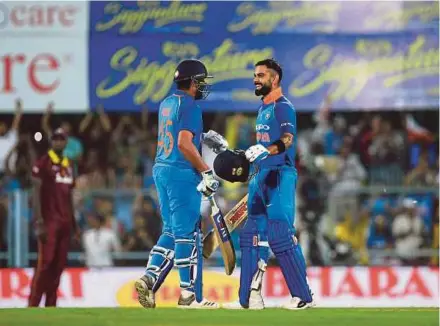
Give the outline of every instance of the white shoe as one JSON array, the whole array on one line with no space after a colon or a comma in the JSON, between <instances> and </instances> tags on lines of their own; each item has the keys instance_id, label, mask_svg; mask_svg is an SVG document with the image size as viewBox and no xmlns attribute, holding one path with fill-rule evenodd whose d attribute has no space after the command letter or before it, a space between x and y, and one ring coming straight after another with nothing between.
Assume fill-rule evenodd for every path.
<instances>
[{"instance_id":1,"label":"white shoe","mask_svg":"<svg viewBox=\"0 0 440 326\"><path fill-rule=\"evenodd\" d=\"M239 300L235 301L236 302L227 303L222 305L222 308L234 310L246 309L253 310L261 310L265 308L263 299L260 292L255 291L251 291L250 297L249 300L249 306L245 308L240 304Z\"/></svg>"},{"instance_id":2,"label":"white shoe","mask_svg":"<svg viewBox=\"0 0 440 326\"><path fill-rule=\"evenodd\" d=\"M311 302L308 304L310 309L311 308L312 308L316 306L316 304L317 306L316 301L314 297L314 293L312 293L312 302Z\"/></svg>"},{"instance_id":3,"label":"white shoe","mask_svg":"<svg viewBox=\"0 0 440 326\"><path fill-rule=\"evenodd\" d=\"M155 308L156 306L155 300L155 296L152 289L154 283L150 276L144 275L144 276L135 282L135 289L138 295L138 302L145 308Z\"/></svg>"},{"instance_id":4,"label":"white shoe","mask_svg":"<svg viewBox=\"0 0 440 326\"><path fill-rule=\"evenodd\" d=\"M204 298L201 302L197 302L194 293L190 296L185 298L182 294L179 298L178 304L178 308L185 309L216 309L220 308L219 304L208 300Z\"/></svg>"},{"instance_id":5,"label":"white shoe","mask_svg":"<svg viewBox=\"0 0 440 326\"><path fill-rule=\"evenodd\" d=\"M313 300L311 303L307 303L301 299L297 297L293 297L288 303L283 305L282 308L290 310L301 310L309 308L313 302Z\"/></svg>"}]
</instances>

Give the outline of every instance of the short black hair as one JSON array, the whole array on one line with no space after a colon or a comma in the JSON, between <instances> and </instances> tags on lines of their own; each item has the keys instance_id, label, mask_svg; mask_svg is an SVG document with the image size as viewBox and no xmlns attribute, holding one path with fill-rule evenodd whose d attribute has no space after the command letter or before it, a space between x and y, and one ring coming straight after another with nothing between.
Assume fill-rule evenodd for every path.
<instances>
[{"instance_id":1,"label":"short black hair","mask_svg":"<svg viewBox=\"0 0 440 326\"><path fill-rule=\"evenodd\" d=\"M279 82L281 82L283 74L282 69L279 63L272 58L268 58L257 62L255 65L255 67L259 66L263 66L263 65L270 69L274 70L278 73L279 77Z\"/></svg>"},{"instance_id":2,"label":"short black hair","mask_svg":"<svg viewBox=\"0 0 440 326\"><path fill-rule=\"evenodd\" d=\"M177 81L176 83L177 89L182 90L188 90L190 88L192 80L191 79L187 79L185 80Z\"/></svg>"}]
</instances>

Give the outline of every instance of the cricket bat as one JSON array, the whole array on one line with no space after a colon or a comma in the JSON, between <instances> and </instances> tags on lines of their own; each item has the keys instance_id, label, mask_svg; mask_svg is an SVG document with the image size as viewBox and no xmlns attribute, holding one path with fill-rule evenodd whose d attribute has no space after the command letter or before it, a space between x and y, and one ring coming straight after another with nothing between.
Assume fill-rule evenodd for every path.
<instances>
[{"instance_id":1,"label":"cricket bat","mask_svg":"<svg viewBox=\"0 0 440 326\"><path fill-rule=\"evenodd\" d=\"M247 209L247 205L248 195L245 195L224 217L224 221L226 225L229 234L242 224L246 219L248 215ZM219 237L215 235L215 227L203 238L203 257L208 259L220 244ZM234 256L235 258L235 251Z\"/></svg>"},{"instance_id":2,"label":"cricket bat","mask_svg":"<svg viewBox=\"0 0 440 326\"><path fill-rule=\"evenodd\" d=\"M229 231L226 225L224 217L215 200L212 195L209 199L211 204L212 212L210 216L214 227L213 230L218 243L220 247L225 267L225 271L227 275L231 275L235 267L236 263L236 257L235 252Z\"/></svg>"}]
</instances>

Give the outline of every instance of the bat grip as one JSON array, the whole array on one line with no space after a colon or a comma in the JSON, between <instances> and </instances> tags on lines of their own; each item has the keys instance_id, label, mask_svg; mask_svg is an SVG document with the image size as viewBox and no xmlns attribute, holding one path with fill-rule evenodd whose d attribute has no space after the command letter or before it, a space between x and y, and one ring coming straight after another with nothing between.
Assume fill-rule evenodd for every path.
<instances>
[{"instance_id":1,"label":"bat grip","mask_svg":"<svg viewBox=\"0 0 440 326\"><path fill-rule=\"evenodd\" d=\"M211 206L213 211L219 211L219 209L215 199L214 196L210 196L209 199Z\"/></svg>"}]
</instances>

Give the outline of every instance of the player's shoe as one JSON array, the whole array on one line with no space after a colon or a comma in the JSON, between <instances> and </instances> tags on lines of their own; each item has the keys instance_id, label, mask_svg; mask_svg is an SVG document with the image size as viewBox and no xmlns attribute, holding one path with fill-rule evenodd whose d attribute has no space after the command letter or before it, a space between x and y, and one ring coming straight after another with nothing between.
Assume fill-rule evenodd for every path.
<instances>
[{"instance_id":1,"label":"player's shoe","mask_svg":"<svg viewBox=\"0 0 440 326\"><path fill-rule=\"evenodd\" d=\"M153 287L154 282L152 278L147 275L145 275L135 282L135 288L138 295L138 302L145 308L155 308L156 306L154 293L152 289Z\"/></svg>"},{"instance_id":2,"label":"player's shoe","mask_svg":"<svg viewBox=\"0 0 440 326\"><path fill-rule=\"evenodd\" d=\"M201 302L197 302L195 296L195 294L193 294L185 298L182 294L179 298L178 303L178 308L185 309L218 309L220 305L216 303L208 300L204 298Z\"/></svg>"},{"instance_id":3,"label":"player's shoe","mask_svg":"<svg viewBox=\"0 0 440 326\"><path fill-rule=\"evenodd\" d=\"M281 306L282 308L290 310L301 310L309 308L314 306L313 303L315 301L308 303L297 297L293 297L288 303Z\"/></svg>"},{"instance_id":4,"label":"player's shoe","mask_svg":"<svg viewBox=\"0 0 440 326\"><path fill-rule=\"evenodd\" d=\"M261 292L253 290L252 290L250 294L249 302L249 306L246 308L243 307L238 300L234 302L228 303L222 305L222 308L234 310L246 309L253 310L261 310L265 308L264 302L262 297Z\"/></svg>"},{"instance_id":5,"label":"player's shoe","mask_svg":"<svg viewBox=\"0 0 440 326\"><path fill-rule=\"evenodd\" d=\"M316 301L314 295L314 293L312 293L312 302L309 303L309 308L312 308L316 306Z\"/></svg>"}]
</instances>

